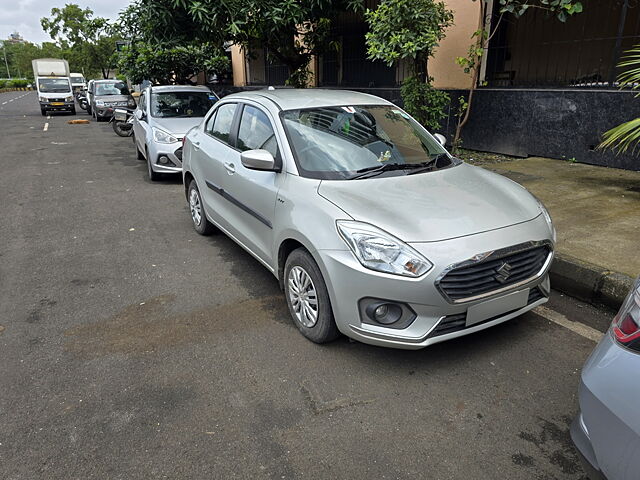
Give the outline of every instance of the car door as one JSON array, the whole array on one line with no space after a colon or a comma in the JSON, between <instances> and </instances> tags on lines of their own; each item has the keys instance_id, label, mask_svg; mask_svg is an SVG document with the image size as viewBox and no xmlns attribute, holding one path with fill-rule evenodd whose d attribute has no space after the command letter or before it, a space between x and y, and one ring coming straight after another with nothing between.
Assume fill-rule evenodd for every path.
<instances>
[{"instance_id":1,"label":"car door","mask_svg":"<svg viewBox=\"0 0 640 480\"><path fill-rule=\"evenodd\" d=\"M273 266L273 243L273 223L278 187L281 174L273 171L259 171L245 168L240 161L241 151L260 149L268 150L281 165L281 157L273 122L266 110L255 104L244 103L240 108L235 151L225 158L224 167L226 174L222 185L229 204L225 211L231 232L235 236L266 263Z\"/></svg>"},{"instance_id":2,"label":"car door","mask_svg":"<svg viewBox=\"0 0 640 480\"><path fill-rule=\"evenodd\" d=\"M223 165L231 158L238 155L237 150L231 146L232 132L236 117L237 103L225 103L218 106L206 120L202 130L198 129L191 137L193 147L192 151L191 166L192 172L195 176L208 217L225 230L230 231L230 225L227 213L229 206L229 201L225 199L223 183L227 174Z\"/></svg>"},{"instance_id":3,"label":"car door","mask_svg":"<svg viewBox=\"0 0 640 480\"><path fill-rule=\"evenodd\" d=\"M147 93L142 91L134 117L133 125L134 133L134 138L138 149L146 155L145 145L147 132L145 127L148 127L148 121L146 117L147 113L146 105L147 105ZM143 117L138 119L138 111L142 113Z\"/></svg>"}]
</instances>

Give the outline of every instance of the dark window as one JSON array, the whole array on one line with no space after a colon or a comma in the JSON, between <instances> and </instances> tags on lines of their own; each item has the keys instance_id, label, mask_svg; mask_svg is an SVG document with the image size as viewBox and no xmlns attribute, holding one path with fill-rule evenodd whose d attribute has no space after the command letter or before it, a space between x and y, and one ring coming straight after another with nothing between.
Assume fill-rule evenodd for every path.
<instances>
[{"instance_id":1,"label":"dark window","mask_svg":"<svg viewBox=\"0 0 640 480\"><path fill-rule=\"evenodd\" d=\"M127 86L124 82L115 82L111 83L100 83L96 85L96 96L122 95L129 95L130 93Z\"/></svg>"},{"instance_id":2,"label":"dark window","mask_svg":"<svg viewBox=\"0 0 640 480\"><path fill-rule=\"evenodd\" d=\"M238 136L238 148L243 151L255 149L263 149L269 151L276 158L278 149L275 133L268 118L264 112L252 106L246 105L243 110Z\"/></svg>"},{"instance_id":3,"label":"dark window","mask_svg":"<svg viewBox=\"0 0 640 480\"><path fill-rule=\"evenodd\" d=\"M230 133L236 108L236 104L234 103L221 105L216 111L212 129L210 134L229 144Z\"/></svg>"}]
</instances>

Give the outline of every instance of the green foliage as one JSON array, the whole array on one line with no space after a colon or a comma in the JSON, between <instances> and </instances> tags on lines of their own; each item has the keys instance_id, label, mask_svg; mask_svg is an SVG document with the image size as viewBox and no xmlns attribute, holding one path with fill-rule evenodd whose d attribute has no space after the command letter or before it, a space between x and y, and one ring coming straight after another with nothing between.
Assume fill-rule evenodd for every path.
<instances>
[{"instance_id":1,"label":"green foliage","mask_svg":"<svg viewBox=\"0 0 640 480\"><path fill-rule=\"evenodd\" d=\"M171 5L167 12L175 13L182 19L182 13L187 12L196 34L214 35L213 40L230 41L242 46L249 52L266 46L272 59L287 66L289 71L288 84L300 87L305 87L310 77L308 66L313 55L319 55L334 47L329 40L330 29L334 20L347 12L362 11L364 0L164 0L159 3ZM142 4L153 3L155 9L156 0L137 0ZM161 10L160 18L165 14Z\"/></svg>"},{"instance_id":2,"label":"green foliage","mask_svg":"<svg viewBox=\"0 0 640 480\"><path fill-rule=\"evenodd\" d=\"M445 30L453 24L453 12L447 9L445 3L432 0L383 0L375 11L367 10L365 14L366 20L369 25L369 31L365 36L367 47L368 58L374 60L382 60L390 66L402 59L412 59L413 75L422 75L425 80L427 76L426 62L445 35Z\"/></svg>"},{"instance_id":3,"label":"green foliage","mask_svg":"<svg viewBox=\"0 0 640 480\"><path fill-rule=\"evenodd\" d=\"M8 82L7 86L11 88L24 88L29 84L28 80L24 79L13 79Z\"/></svg>"},{"instance_id":4,"label":"green foliage","mask_svg":"<svg viewBox=\"0 0 640 480\"><path fill-rule=\"evenodd\" d=\"M583 12L583 7L581 2L573 0L500 0L500 13L508 13L518 17L523 15L529 8L536 8L545 10L555 15L558 20L565 22L569 16Z\"/></svg>"},{"instance_id":5,"label":"green foliage","mask_svg":"<svg viewBox=\"0 0 640 480\"><path fill-rule=\"evenodd\" d=\"M609 130L603 134L603 140L598 147L600 149L610 149L622 153L627 152L630 147L634 155L640 141L640 118L636 118L615 127ZM624 57L617 67L627 69L618 76L618 81L621 88L630 88L634 90L640 90L640 45L637 45L625 52Z\"/></svg>"},{"instance_id":6,"label":"green foliage","mask_svg":"<svg viewBox=\"0 0 640 480\"><path fill-rule=\"evenodd\" d=\"M432 87L430 77L426 83L416 76L412 76L405 79L401 87L401 93L404 104L404 109L426 128L431 131L437 131L440 127L441 120L447 116L445 110L450 101L449 95L445 92Z\"/></svg>"},{"instance_id":7,"label":"green foliage","mask_svg":"<svg viewBox=\"0 0 640 480\"><path fill-rule=\"evenodd\" d=\"M65 53L74 60L69 62L74 64L75 69L84 72L86 76L90 77L100 73L103 78L108 78L110 71L114 64L115 41L121 37L113 34L113 30L107 19L100 17L93 17L93 11L88 8L83 10L77 4L67 4L62 8L51 8L51 18L41 18L42 27Z\"/></svg>"},{"instance_id":8,"label":"green foliage","mask_svg":"<svg viewBox=\"0 0 640 480\"><path fill-rule=\"evenodd\" d=\"M11 77L25 78L33 80L33 74L31 60L38 58L63 58L69 61L72 71L76 71L81 68L75 60L75 57L69 49L64 49L50 42L44 42L41 46L27 42L23 43L17 43L3 42L2 46L6 51L7 62L9 69L9 73ZM6 75L7 71L3 59L0 62L0 75ZM4 52L0 52L0 58L4 56Z\"/></svg>"},{"instance_id":9,"label":"green foliage","mask_svg":"<svg viewBox=\"0 0 640 480\"><path fill-rule=\"evenodd\" d=\"M137 42L120 53L119 57L118 66L121 71L125 72L133 83L140 83L144 80L149 80L156 83L165 84L192 84L190 78L205 70L222 76L230 67L230 61L223 53L209 44L191 45L171 47L156 47L144 42Z\"/></svg>"}]
</instances>

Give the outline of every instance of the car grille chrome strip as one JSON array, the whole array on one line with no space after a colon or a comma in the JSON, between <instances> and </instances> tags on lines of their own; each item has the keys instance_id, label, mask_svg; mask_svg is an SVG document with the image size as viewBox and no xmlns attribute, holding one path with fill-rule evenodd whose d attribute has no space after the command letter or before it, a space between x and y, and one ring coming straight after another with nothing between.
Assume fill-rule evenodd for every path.
<instances>
[{"instance_id":1,"label":"car grille chrome strip","mask_svg":"<svg viewBox=\"0 0 640 480\"><path fill-rule=\"evenodd\" d=\"M544 275L549 268L553 255L553 244L549 241L539 241L537 242L528 242L503 249L476 255L471 259L449 266L440 274L435 283L436 287L448 302L456 304L473 301L500 294L525 285Z\"/></svg>"}]
</instances>

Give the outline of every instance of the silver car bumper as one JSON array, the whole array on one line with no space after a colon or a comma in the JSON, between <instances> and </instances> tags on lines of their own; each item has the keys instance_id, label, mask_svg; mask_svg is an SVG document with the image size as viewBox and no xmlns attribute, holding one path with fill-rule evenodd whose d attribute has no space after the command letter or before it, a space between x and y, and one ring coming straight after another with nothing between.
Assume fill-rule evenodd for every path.
<instances>
[{"instance_id":1,"label":"silver car bumper","mask_svg":"<svg viewBox=\"0 0 640 480\"><path fill-rule=\"evenodd\" d=\"M182 140L180 137L178 142L167 144L158 143L152 140L148 145L148 150L151 160L152 169L156 172L161 173L178 173L182 172ZM170 162L163 164L160 160L164 155Z\"/></svg>"},{"instance_id":2,"label":"silver car bumper","mask_svg":"<svg viewBox=\"0 0 640 480\"><path fill-rule=\"evenodd\" d=\"M518 316L547 301L549 290L548 271L552 256L552 252L542 268L535 276L495 294L491 294L472 301L454 302L442 293L438 285L443 273L454 264L465 261L480 253L501 249L535 240L551 242L551 234L544 219L540 216L530 222L476 235L438 242L410 244L432 262L434 266L424 277L416 279L379 273L363 267L349 250L321 250L317 252L329 292L337 325L341 332L364 343L408 349L416 349L488 328ZM385 300L405 306L414 317L404 328L377 325L363 316L363 303L370 299ZM447 322L453 328L437 328Z\"/></svg>"}]
</instances>

